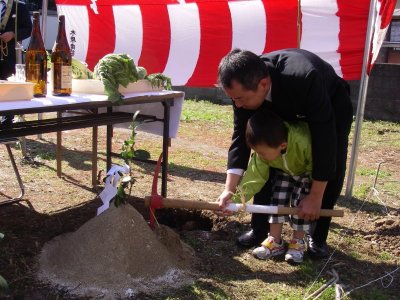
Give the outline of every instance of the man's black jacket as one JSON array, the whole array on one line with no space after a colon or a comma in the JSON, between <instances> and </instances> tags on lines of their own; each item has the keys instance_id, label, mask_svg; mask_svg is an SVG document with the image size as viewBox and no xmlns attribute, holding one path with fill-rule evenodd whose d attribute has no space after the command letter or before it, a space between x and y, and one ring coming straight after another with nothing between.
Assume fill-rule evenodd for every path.
<instances>
[{"instance_id":1,"label":"man's black jacket","mask_svg":"<svg viewBox=\"0 0 400 300\"><path fill-rule=\"evenodd\" d=\"M32 28L32 24L29 12L25 4L21 2L14 1L13 4L10 15L4 30L0 33L9 32L15 32L15 22L17 18L17 40L21 41L27 38L31 35ZM8 56L4 58L4 61L0 61L0 79L5 79L15 72L15 67L16 60L15 47L15 39L13 39L8 42ZM18 2L18 16L16 13L16 5Z\"/></svg>"},{"instance_id":2,"label":"man's black jacket","mask_svg":"<svg viewBox=\"0 0 400 300\"><path fill-rule=\"evenodd\" d=\"M338 76L330 65L314 54L300 49L284 49L260 56L268 66L272 82L271 95L272 102L265 102L259 109L269 106L286 121L302 120L309 124L312 138L312 151L313 165L312 178L316 180L325 181L332 179L335 175L337 138L336 122L346 122L351 125L352 119L352 108L350 100L348 84ZM250 149L246 145L244 136L247 120L255 111L238 108L234 104L234 131L228 157L228 169L237 168L246 169L250 153Z\"/></svg>"}]
</instances>

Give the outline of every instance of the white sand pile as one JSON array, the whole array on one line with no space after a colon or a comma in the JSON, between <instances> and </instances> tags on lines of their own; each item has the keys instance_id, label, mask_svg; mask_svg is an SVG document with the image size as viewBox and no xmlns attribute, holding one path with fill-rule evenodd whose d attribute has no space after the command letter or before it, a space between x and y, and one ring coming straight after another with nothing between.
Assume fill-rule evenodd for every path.
<instances>
[{"instance_id":1,"label":"white sand pile","mask_svg":"<svg viewBox=\"0 0 400 300\"><path fill-rule=\"evenodd\" d=\"M151 230L142 216L130 205L122 205L116 208L112 205L107 211L87 222L75 232L60 236L45 244L39 258L39 278L60 288L67 289L72 294L80 296L114 298L129 298L141 293L149 294L168 288L174 288L191 283L193 278L190 272L190 265L195 261L190 247L180 241L179 236L167 227L161 227L156 233Z\"/></svg>"}]
</instances>

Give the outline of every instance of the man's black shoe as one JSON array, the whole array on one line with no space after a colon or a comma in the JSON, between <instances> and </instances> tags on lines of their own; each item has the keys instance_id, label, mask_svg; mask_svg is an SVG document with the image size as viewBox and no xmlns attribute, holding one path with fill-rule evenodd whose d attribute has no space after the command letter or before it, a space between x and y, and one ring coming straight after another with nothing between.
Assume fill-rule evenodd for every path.
<instances>
[{"instance_id":1,"label":"man's black shoe","mask_svg":"<svg viewBox=\"0 0 400 300\"><path fill-rule=\"evenodd\" d=\"M307 254L312 258L320 258L320 259L329 257L330 253L327 245L326 242L319 243L314 241L312 237L308 235L307 238Z\"/></svg>"},{"instance_id":2,"label":"man's black shoe","mask_svg":"<svg viewBox=\"0 0 400 300\"><path fill-rule=\"evenodd\" d=\"M238 237L237 242L236 240L237 245L248 248L262 244L260 243L265 240L267 236L265 235L256 235L254 231L255 230L251 230L247 232Z\"/></svg>"}]
</instances>

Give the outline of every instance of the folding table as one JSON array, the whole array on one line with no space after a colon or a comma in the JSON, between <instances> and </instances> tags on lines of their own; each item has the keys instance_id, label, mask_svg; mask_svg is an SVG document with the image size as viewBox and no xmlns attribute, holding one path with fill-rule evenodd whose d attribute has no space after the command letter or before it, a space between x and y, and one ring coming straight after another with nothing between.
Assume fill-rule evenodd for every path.
<instances>
[{"instance_id":1,"label":"folding table","mask_svg":"<svg viewBox=\"0 0 400 300\"><path fill-rule=\"evenodd\" d=\"M167 189L168 144L170 138L176 137L178 130L180 117L184 96L184 92L172 91L159 91L155 92L134 93L126 94L122 105L114 105L108 100L106 95L81 94L74 94L60 97L50 96L43 98L36 98L19 101L0 101L0 115L11 115L53 112L57 113L56 118L20 122L7 126L0 127L0 139L25 136L53 132L57 132L57 175L61 177L61 131L66 130L93 127L92 156L92 184L96 185L97 173L97 126L107 125L107 141L106 145L107 161L107 170L111 167L112 139L113 125L126 122L131 122L135 111L140 110L141 117L154 122L144 124L140 129L141 130L157 134L163 136L162 147L163 154L162 171L162 195L166 197ZM91 114L64 116L63 111L90 110Z\"/></svg>"}]
</instances>

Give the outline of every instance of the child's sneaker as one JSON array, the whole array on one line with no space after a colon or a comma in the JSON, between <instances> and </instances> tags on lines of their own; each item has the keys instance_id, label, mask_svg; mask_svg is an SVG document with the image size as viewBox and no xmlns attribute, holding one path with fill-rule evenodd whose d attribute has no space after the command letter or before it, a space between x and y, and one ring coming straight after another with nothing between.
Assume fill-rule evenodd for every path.
<instances>
[{"instance_id":1,"label":"child's sneaker","mask_svg":"<svg viewBox=\"0 0 400 300\"><path fill-rule=\"evenodd\" d=\"M276 243L274 237L270 236L265 240L263 241L260 247L255 248L252 252L253 256L254 256L259 259L265 260L270 258L271 257L278 256L284 254L285 251L283 239L280 244Z\"/></svg>"},{"instance_id":2,"label":"child's sneaker","mask_svg":"<svg viewBox=\"0 0 400 300\"><path fill-rule=\"evenodd\" d=\"M285 255L285 261L289 263L296 264L302 263L305 249L305 244L303 239L292 239L288 247L288 249Z\"/></svg>"}]
</instances>

